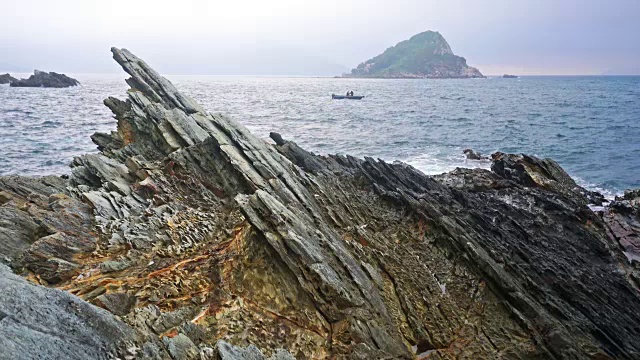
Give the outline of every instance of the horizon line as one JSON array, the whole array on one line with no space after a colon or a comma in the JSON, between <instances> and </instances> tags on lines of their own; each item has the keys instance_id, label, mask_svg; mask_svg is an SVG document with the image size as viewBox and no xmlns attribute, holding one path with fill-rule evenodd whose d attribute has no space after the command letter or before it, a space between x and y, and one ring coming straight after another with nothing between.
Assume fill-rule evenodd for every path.
<instances>
[{"instance_id":1,"label":"horizon line","mask_svg":"<svg viewBox=\"0 0 640 360\"><path fill-rule=\"evenodd\" d=\"M163 74L161 73L162 76L227 76L250 77L278 77L315 78L342 78L343 74L337 75L323 75L305 74L301 75L295 74L215 74L185 74L173 73ZM595 74L591 73L577 74L546 74L542 73L538 74L523 74L521 75L515 73L511 74L520 77L535 77L542 76L551 77L590 76L595 77L618 76L640 76L640 73L618 74ZM84 75L122 75L127 76L126 72L61 72L53 70L50 70L46 72L52 71L63 74ZM20 72L1 70L0 68L0 74L27 74L32 75L34 71L28 72ZM501 76L511 73L501 73L497 74L484 74L485 77L503 77ZM394 79L378 78L367 78L349 77L345 79L381 79L392 80ZM415 79L406 79L409 80L430 80L417 78ZM447 80L446 79L430 79L433 80ZM402 80L402 78L398 78L397 80Z\"/></svg>"}]
</instances>

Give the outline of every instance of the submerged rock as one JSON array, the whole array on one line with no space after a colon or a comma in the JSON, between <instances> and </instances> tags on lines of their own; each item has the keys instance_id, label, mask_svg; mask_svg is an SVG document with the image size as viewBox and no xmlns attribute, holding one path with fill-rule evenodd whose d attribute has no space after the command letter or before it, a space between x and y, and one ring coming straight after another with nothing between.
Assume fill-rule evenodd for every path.
<instances>
[{"instance_id":1,"label":"submerged rock","mask_svg":"<svg viewBox=\"0 0 640 360\"><path fill-rule=\"evenodd\" d=\"M137 334L134 355L143 358L184 358L213 356L215 343L219 353L306 358L411 359L420 354L431 358L628 359L640 357L640 299L634 274L611 224L586 206L592 199L554 161L522 155L494 154L492 170L463 169L430 178L408 165L346 156L316 156L273 132L274 146L256 137L235 120L207 112L128 50L113 48L114 58L131 77L127 101L111 98L104 101L118 121L118 132L93 136L101 152L74 158L70 179L46 180L18 177L0 178L0 207L9 221L0 221L0 240L12 245L4 254L15 270L42 284L58 287L119 314ZM627 213L620 221L637 221ZM25 226L16 226L10 219L19 219ZM637 226L626 227L637 236Z\"/></svg>"},{"instance_id":2,"label":"submerged rock","mask_svg":"<svg viewBox=\"0 0 640 360\"><path fill-rule=\"evenodd\" d=\"M7 73L5 74L0 74L0 84L8 84L12 82L17 81L17 79L11 76L11 75Z\"/></svg>"},{"instance_id":3,"label":"submerged rock","mask_svg":"<svg viewBox=\"0 0 640 360\"><path fill-rule=\"evenodd\" d=\"M13 80L9 83L11 87L41 87L62 88L80 85L78 81L63 74L59 74L54 72L47 72L35 70L33 75L32 75L27 79Z\"/></svg>"}]
</instances>

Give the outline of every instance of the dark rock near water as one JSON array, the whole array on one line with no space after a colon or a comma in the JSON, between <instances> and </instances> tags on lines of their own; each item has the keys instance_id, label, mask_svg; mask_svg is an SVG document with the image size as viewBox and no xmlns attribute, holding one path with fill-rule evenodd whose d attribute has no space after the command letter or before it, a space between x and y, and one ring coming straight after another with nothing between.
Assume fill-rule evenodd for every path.
<instances>
[{"instance_id":1,"label":"dark rock near water","mask_svg":"<svg viewBox=\"0 0 640 360\"><path fill-rule=\"evenodd\" d=\"M32 75L27 79L14 80L10 82L10 87L39 87L62 88L80 85L78 81L63 74L59 74L54 72L47 72L35 70L33 75Z\"/></svg>"},{"instance_id":2,"label":"dark rock near water","mask_svg":"<svg viewBox=\"0 0 640 360\"><path fill-rule=\"evenodd\" d=\"M0 74L0 84L8 84L12 82L17 81L17 79L11 76L11 75L7 73L5 74Z\"/></svg>"},{"instance_id":3,"label":"dark rock near water","mask_svg":"<svg viewBox=\"0 0 640 360\"><path fill-rule=\"evenodd\" d=\"M524 155L506 154L498 152L492 155L493 163L491 167L492 171L501 176L507 179L512 180L525 186L537 186L551 190L562 194L567 197L571 198L578 203L601 205L607 200L602 195L596 192L589 191L577 185L575 181L552 159L540 159L535 157Z\"/></svg>"},{"instance_id":4,"label":"dark rock near water","mask_svg":"<svg viewBox=\"0 0 640 360\"><path fill-rule=\"evenodd\" d=\"M602 198L579 187L555 161L523 155L494 153L492 170L462 169L436 176L426 176L409 165L347 156L317 156L272 132L273 145L252 135L245 127L222 115L209 114L128 50L112 49L115 59L130 76L128 100L105 99L119 124L117 132L93 136L102 152L75 158L69 179L0 178L0 209L6 214L0 224L0 240L12 245L3 254L16 271L41 284L58 287L121 315L123 331L133 331L130 355L139 358L289 359L294 358L413 359L418 355L436 359L464 358L483 359L634 359L640 357L640 299L634 246L638 233L637 198L633 193L595 214L587 205ZM78 325L83 332L91 325Z\"/></svg>"},{"instance_id":5,"label":"dark rock near water","mask_svg":"<svg viewBox=\"0 0 640 360\"><path fill-rule=\"evenodd\" d=\"M471 149L467 149L463 150L463 152L465 155L467 159L474 160L488 160L489 158L478 153Z\"/></svg>"}]
</instances>

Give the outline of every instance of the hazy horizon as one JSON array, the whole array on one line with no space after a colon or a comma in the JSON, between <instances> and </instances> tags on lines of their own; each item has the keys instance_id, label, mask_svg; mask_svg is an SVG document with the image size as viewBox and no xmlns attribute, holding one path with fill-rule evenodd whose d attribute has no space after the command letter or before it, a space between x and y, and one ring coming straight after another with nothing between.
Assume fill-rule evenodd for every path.
<instances>
[{"instance_id":1,"label":"hazy horizon","mask_svg":"<svg viewBox=\"0 0 640 360\"><path fill-rule=\"evenodd\" d=\"M340 75L398 42L427 30L439 31L447 40L456 54L465 57L470 65L478 68L486 75L509 73L524 75L625 75L640 74L640 43L635 38L640 29L636 16L640 11L640 2L617 0L606 2L593 0L557 2L550 0L532 2L499 0L456 1L402 0L372 4L364 0L343 1L333 0L299 2L292 0L262 2L255 0L238 0L232 3L216 4L201 0L185 0L178 5L166 0L133 2L117 0L108 3L73 0L50 2L31 0L14 1L0 0L8 12L0 25L0 46L5 52L0 60L0 71L26 73L34 69L70 73L121 73L121 69L111 59L110 46L125 47L144 59L161 73L187 75Z\"/></svg>"}]
</instances>

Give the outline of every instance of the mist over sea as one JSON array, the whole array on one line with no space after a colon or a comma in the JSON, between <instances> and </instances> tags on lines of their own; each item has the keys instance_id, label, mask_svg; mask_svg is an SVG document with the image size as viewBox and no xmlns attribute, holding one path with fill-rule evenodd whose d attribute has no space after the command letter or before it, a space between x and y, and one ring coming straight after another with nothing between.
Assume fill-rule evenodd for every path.
<instances>
[{"instance_id":1,"label":"mist over sea","mask_svg":"<svg viewBox=\"0 0 640 360\"><path fill-rule=\"evenodd\" d=\"M470 148L488 155L495 151L523 153L555 159L581 184L610 196L629 188L640 187L640 77L526 77L518 79L495 78L472 80L403 80L206 76L167 76L179 89L191 96L211 112L222 112L236 119L260 136L267 138L270 131L280 132L285 139L295 141L305 149L322 154L336 153L404 161L430 175L461 167L489 167L489 162L465 160L462 149ZM97 131L108 132L116 129L115 120L102 102L108 95L124 99L127 86L123 76L103 75L76 75L82 86L68 89L15 88L0 84L0 175L14 174L37 175L70 173L68 165L74 156L97 151L89 136ZM331 100L331 93L344 94L349 90L367 97L361 101Z\"/></svg>"}]
</instances>

